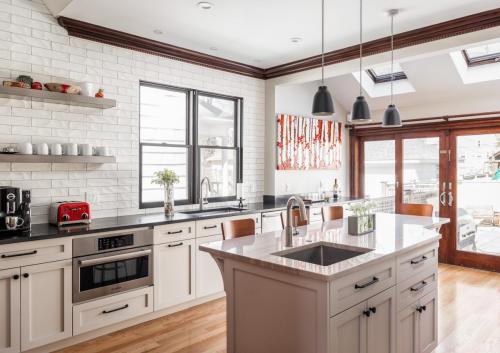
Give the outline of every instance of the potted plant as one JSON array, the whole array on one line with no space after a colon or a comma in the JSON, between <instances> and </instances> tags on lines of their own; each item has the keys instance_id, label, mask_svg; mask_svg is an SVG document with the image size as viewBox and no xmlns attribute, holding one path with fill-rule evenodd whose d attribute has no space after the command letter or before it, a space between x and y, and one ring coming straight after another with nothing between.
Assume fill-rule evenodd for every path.
<instances>
[{"instance_id":1,"label":"potted plant","mask_svg":"<svg viewBox=\"0 0 500 353\"><path fill-rule=\"evenodd\" d=\"M375 215L371 212L377 205L373 202L365 202L363 203L359 203L351 206L352 216L348 216L348 234L353 235L361 235L375 230Z\"/></svg>"},{"instance_id":2,"label":"potted plant","mask_svg":"<svg viewBox=\"0 0 500 353\"><path fill-rule=\"evenodd\" d=\"M175 172L169 169L165 169L161 171L158 171L153 174L154 178L152 181L153 184L157 184L163 186L164 190L164 207L165 215L170 217L174 215L174 184L179 183L179 178Z\"/></svg>"}]
</instances>

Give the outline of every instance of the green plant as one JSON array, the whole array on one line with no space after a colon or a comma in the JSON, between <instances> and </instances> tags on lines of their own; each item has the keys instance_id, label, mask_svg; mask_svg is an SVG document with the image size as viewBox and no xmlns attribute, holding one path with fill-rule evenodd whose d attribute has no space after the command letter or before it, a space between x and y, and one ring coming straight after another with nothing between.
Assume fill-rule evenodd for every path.
<instances>
[{"instance_id":1,"label":"green plant","mask_svg":"<svg viewBox=\"0 0 500 353\"><path fill-rule=\"evenodd\" d=\"M171 170L167 169L163 169L165 170L154 172L154 175L153 173L154 178L152 181L153 184L158 184L164 186L170 186L179 182L179 178L175 172Z\"/></svg>"}]
</instances>

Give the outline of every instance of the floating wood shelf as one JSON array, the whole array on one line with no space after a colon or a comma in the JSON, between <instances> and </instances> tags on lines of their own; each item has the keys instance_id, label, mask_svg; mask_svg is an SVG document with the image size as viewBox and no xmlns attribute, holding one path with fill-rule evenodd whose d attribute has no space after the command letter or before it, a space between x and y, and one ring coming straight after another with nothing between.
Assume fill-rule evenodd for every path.
<instances>
[{"instance_id":1,"label":"floating wood shelf","mask_svg":"<svg viewBox=\"0 0 500 353\"><path fill-rule=\"evenodd\" d=\"M117 159L113 156L78 156L44 155L34 155L12 154L0 154L0 162L25 163L91 163L96 164L115 163Z\"/></svg>"},{"instance_id":2,"label":"floating wood shelf","mask_svg":"<svg viewBox=\"0 0 500 353\"><path fill-rule=\"evenodd\" d=\"M116 107L116 101L112 99L98 98L80 95L55 92L44 90L38 90L14 87L8 87L0 86L0 96L13 99L33 98L52 103L68 104L72 105L105 109Z\"/></svg>"}]
</instances>

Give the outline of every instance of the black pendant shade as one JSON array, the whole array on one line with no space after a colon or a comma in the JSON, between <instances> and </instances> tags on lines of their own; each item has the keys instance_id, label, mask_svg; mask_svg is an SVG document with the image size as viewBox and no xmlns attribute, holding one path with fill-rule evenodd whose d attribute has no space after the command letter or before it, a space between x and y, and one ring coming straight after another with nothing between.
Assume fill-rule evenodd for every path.
<instances>
[{"instance_id":1,"label":"black pendant shade","mask_svg":"<svg viewBox=\"0 0 500 353\"><path fill-rule=\"evenodd\" d=\"M332 97L327 87L328 86L319 86L317 91L313 99L312 114L316 116L326 116L334 114L334 107Z\"/></svg>"},{"instance_id":2,"label":"black pendant shade","mask_svg":"<svg viewBox=\"0 0 500 353\"><path fill-rule=\"evenodd\" d=\"M369 107L364 97L365 96L358 96L355 101L353 105L351 116L351 120L353 123L358 122L364 122L369 121L371 120L371 116Z\"/></svg>"},{"instance_id":3,"label":"black pendant shade","mask_svg":"<svg viewBox=\"0 0 500 353\"><path fill-rule=\"evenodd\" d=\"M382 127L400 127L403 125L402 124L399 112L394 104L390 104L385 111L384 114L383 120Z\"/></svg>"}]
</instances>

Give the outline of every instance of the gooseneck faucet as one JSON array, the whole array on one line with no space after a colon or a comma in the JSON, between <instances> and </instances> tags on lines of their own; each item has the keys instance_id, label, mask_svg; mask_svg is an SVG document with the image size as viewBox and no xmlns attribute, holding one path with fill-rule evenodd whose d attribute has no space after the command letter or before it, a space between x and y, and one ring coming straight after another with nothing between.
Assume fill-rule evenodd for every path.
<instances>
[{"instance_id":1,"label":"gooseneck faucet","mask_svg":"<svg viewBox=\"0 0 500 353\"><path fill-rule=\"evenodd\" d=\"M286 241L286 247L291 247L293 242L292 243L293 233L293 207L296 203L299 207L299 211L300 217L302 221L307 221L307 214L305 204L301 198L297 196L291 196L287 202L287 218L286 216L287 223L285 227Z\"/></svg>"},{"instance_id":2,"label":"gooseneck faucet","mask_svg":"<svg viewBox=\"0 0 500 353\"><path fill-rule=\"evenodd\" d=\"M205 177L201 180L200 185L200 190L199 209L202 210L203 210L204 205L207 205L208 203L208 193L212 191L211 183L208 177ZM206 190L205 195L204 197L203 190L203 186L205 182L207 183L207 187Z\"/></svg>"}]
</instances>

